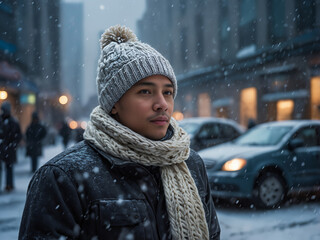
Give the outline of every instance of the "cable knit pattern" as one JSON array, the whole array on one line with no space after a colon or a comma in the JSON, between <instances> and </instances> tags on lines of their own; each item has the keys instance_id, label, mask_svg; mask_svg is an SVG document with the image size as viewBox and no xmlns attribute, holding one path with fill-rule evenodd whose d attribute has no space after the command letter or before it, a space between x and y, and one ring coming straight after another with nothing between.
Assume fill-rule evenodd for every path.
<instances>
[{"instance_id":1,"label":"cable knit pattern","mask_svg":"<svg viewBox=\"0 0 320 240\"><path fill-rule=\"evenodd\" d=\"M174 134L171 139L164 141L154 141L146 138L138 134L115 120L99 106L91 112L91 120L88 124L83 137L100 149L116 157L132 161L147 166L159 166L161 170L161 176L166 198L167 211L168 211L173 239L195 239L202 240L209 239L208 227L206 221L204 209L195 183L185 162L188 159L190 151L189 145L190 141L186 132L178 126L177 122L172 118L170 123L174 129Z\"/></svg>"}]
</instances>

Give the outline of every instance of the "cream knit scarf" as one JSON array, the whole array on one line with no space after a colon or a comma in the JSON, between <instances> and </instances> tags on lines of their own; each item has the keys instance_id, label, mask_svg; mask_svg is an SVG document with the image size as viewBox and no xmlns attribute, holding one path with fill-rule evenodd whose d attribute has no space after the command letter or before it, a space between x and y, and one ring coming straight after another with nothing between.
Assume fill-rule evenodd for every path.
<instances>
[{"instance_id":1,"label":"cream knit scarf","mask_svg":"<svg viewBox=\"0 0 320 240\"><path fill-rule=\"evenodd\" d=\"M171 230L173 239L197 239L202 240L209 239L208 227L206 221L204 209L195 183L185 162L189 155L189 139L185 131L181 129L173 118L170 122L174 130L174 134L171 139L163 141L154 141L146 138L134 132L118 122L98 106L91 112L91 120L88 124L84 134L84 138L92 143L97 147L113 156L127 160L147 166L159 166L161 170L161 176L166 200L166 204L171 226Z\"/></svg>"}]
</instances>

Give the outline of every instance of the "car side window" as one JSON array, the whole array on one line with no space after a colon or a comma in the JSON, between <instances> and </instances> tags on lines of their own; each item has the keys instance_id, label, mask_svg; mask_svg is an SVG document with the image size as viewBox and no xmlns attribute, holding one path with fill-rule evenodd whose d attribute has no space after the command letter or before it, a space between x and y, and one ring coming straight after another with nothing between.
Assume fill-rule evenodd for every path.
<instances>
[{"instance_id":1,"label":"car side window","mask_svg":"<svg viewBox=\"0 0 320 240\"><path fill-rule=\"evenodd\" d=\"M239 134L232 126L231 126L224 124L226 125L221 124L220 126L222 134L221 132L221 134L223 138L234 138L240 135Z\"/></svg>"},{"instance_id":2,"label":"car side window","mask_svg":"<svg viewBox=\"0 0 320 240\"><path fill-rule=\"evenodd\" d=\"M217 125L218 124L205 124L201 129L198 136L202 139L210 139L219 138L220 133L219 128Z\"/></svg>"},{"instance_id":3,"label":"car side window","mask_svg":"<svg viewBox=\"0 0 320 240\"><path fill-rule=\"evenodd\" d=\"M304 143L303 146L304 147L310 147L319 145L319 143L316 128L314 127L307 127L299 130L294 134L293 139L297 138L302 139Z\"/></svg>"}]
</instances>

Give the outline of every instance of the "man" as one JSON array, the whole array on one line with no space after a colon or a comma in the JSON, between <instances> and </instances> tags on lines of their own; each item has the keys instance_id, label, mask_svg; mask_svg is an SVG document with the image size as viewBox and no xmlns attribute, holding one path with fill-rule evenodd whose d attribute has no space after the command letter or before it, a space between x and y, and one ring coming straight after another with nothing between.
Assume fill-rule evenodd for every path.
<instances>
[{"instance_id":1,"label":"man","mask_svg":"<svg viewBox=\"0 0 320 240\"><path fill-rule=\"evenodd\" d=\"M8 193L14 189L14 185L13 166L17 161L17 148L22 136L19 123L11 116L11 104L8 102L4 102L1 106L1 111L2 111L0 123L0 161L3 161L5 163L6 171L6 185L5 189Z\"/></svg>"},{"instance_id":2,"label":"man","mask_svg":"<svg viewBox=\"0 0 320 240\"><path fill-rule=\"evenodd\" d=\"M37 169L38 167L38 159L42 154L42 142L45 137L47 132L45 127L40 123L39 118L37 112L33 112L32 115L32 120L26 131L26 145L27 143L26 150L26 155L31 157L31 170L33 174Z\"/></svg>"},{"instance_id":3,"label":"man","mask_svg":"<svg viewBox=\"0 0 320 240\"><path fill-rule=\"evenodd\" d=\"M98 66L97 86L98 85L99 106L94 109L84 135L85 140L55 157L36 172L30 184L20 230L19 239L40 239L66 237L72 239L219 239L220 229L211 196L207 176L203 162L197 154L189 148L190 142L186 132L181 129L175 120L171 118L174 105L174 98L177 93L177 83L172 67L164 57L150 46L137 40L135 35L126 27L115 26L110 28L102 35L101 42L102 50Z\"/></svg>"}]
</instances>

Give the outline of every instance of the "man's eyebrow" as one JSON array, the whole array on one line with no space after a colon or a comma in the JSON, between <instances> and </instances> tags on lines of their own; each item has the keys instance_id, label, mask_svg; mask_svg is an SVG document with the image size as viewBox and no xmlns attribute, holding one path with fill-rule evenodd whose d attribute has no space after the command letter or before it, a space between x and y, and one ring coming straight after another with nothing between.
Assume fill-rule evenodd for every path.
<instances>
[{"instance_id":1,"label":"man's eyebrow","mask_svg":"<svg viewBox=\"0 0 320 240\"><path fill-rule=\"evenodd\" d=\"M156 84L152 82L141 82L139 83L135 84L138 86L156 86ZM166 84L163 86L167 87L174 88L173 84L171 82L170 84Z\"/></svg>"}]
</instances>

